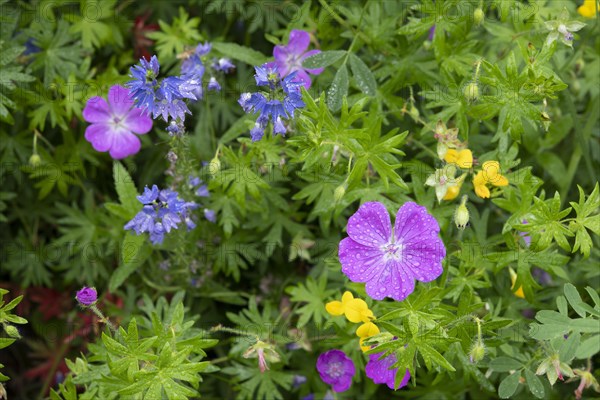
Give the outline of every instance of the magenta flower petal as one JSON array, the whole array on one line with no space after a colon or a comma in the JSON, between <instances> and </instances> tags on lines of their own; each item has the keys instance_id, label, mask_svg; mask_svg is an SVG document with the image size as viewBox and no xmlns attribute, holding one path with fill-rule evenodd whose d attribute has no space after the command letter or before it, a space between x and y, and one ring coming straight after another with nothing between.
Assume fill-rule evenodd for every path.
<instances>
[{"instance_id":1,"label":"magenta flower petal","mask_svg":"<svg viewBox=\"0 0 600 400\"><path fill-rule=\"evenodd\" d=\"M315 49L313 50L307 51L307 52L303 54L301 58L300 59L302 63L306 58L319 53L322 51ZM309 72L311 74L316 74L314 75L321 74L324 70L324 68L309 69L305 68L305 71Z\"/></svg>"},{"instance_id":2,"label":"magenta flower petal","mask_svg":"<svg viewBox=\"0 0 600 400\"><path fill-rule=\"evenodd\" d=\"M289 53L301 54L306 51L310 43L310 38L309 34L305 31L301 30L292 30L290 33L289 40L287 46Z\"/></svg>"},{"instance_id":3,"label":"magenta flower petal","mask_svg":"<svg viewBox=\"0 0 600 400\"><path fill-rule=\"evenodd\" d=\"M341 350L330 350L322 354L318 357L316 367L322 380L327 384L332 386L333 391L338 392L342 392L348 390L351 385L353 376L355 375L356 371L353 361Z\"/></svg>"},{"instance_id":4,"label":"magenta flower petal","mask_svg":"<svg viewBox=\"0 0 600 400\"><path fill-rule=\"evenodd\" d=\"M397 362L397 357L393 354L389 355L381 359L382 353L374 354L369 355L369 360L365 367L365 374L376 384L381 384L385 383L389 388L394 390L395 378L399 368L390 369L393 364ZM401 388L407 385L411 375L408 369L407 369L399 386Z\"/></svg>"},{"instance_id":5,"label":"magenta flower petal","mask_svg":"<svg viewBox=\"0 0 600 400\"><path fill-rule=\"evenodd\" d=\"M391 236L391 225L389 215L384 205L378 202L367 202L360 206L359 210L349 219L347 227L348 234L354 241L367 246L378 247L387 243Z\"/></svg>"},{"instance_id":6,"label":"magenta flower petal","mask_svg":"<svg viewBox=\"0 0 600 400\"><path fill-rule=\"evenodd\" d=\"M401 262L390 259L385 264L375 276L366 282L365 288L368 295L375 300L382 300L386 297L390 297L397 301L402 301L414 291L415 286L414 277L409 269L404 266Z\"/></svg>"},{"instance_id":7,"label":"magenta flower petal","mask_svg":"<svg viewBox=\"0 0 600 400\"><path fill-rule=\"evenodd\" d=\"M113 145L109 152L112 158L117 159L121 159L133 154L136 154L140 149L141 143L138 137L134 134L128 131L122 131L124 132L113 133Z\"/></svg>"},{"instance_id":8,"label":"magenta flower petal","mask_svg":"<svg viewBox=\"0 0 600 400\"><path fill-rule=\"evenodd\" d=\"M298 69L296 74L295 81L300 82L302 83L307 90L310 88L311 84L311 79L306 71L302 69Z\"/></svg>"},{"instance_id":9,"label":"magenta flower petal","mask_svg":"<svg viewBox=\"0 0 600 400\"><path fill-rule=\"evenodd\" d=\"M108 102L98 96L89 99L83 112L84 119L92 124L86 129L85 137L92 145L95 150L102 152L108 151L112 158L119 159L138 153L142 144L135 134L145 134L151 130L153 122L149 115L145 114L142 109L134 107L134 103L129 94L128 89L118 85L114 85L109 89Z\"/></svg>"},{"instance_id":10,"label":"magenta flower petal","mask_svg":"<svg viewBox=\"0 0 600 400\"><path fill-rule=\"evenodd\" d=\"M86 128L85 135L85 139L92 144L93 148L97 151L101 152L105 152L109 150L112 146L112 136L107 134L108 131L110 131L110 127L106 124L92 124Z\"/></svg>"},{"instance_id":11,"label":"magenta flower petal","mask_svg":"<svg viewBox=\"0 0 600 400\"><path fill-rule=\"evenodd\" d=\"M352 282L364 282L367 294L374 299L381 300L387 296L401 302L414 291L415 279L424 282L431 282L443 273L442 261L446 254L443 242L438 236L439 226L435 218L428 213L426 208L411 202L405 203L398 211L393 231L391 227L389 215L384 205L376 201L363 204L355 214L348 220L347 231L349 236L341 241L339 247L339 257L343 272Z\"/></svg>"},{"instance_id":12,"label":"magenta flower petal","mask_svg":"<svg viewBox=\"0 0 600 400\"><path fill-rule=\"evenodd\" d=\"M84 287L76 293L76 300L83 306L89 306L94 304L97 300L97 292L95 288L85 287Z\"/></svg>"},{"instance_id":13,"label":"magenta flower petal","mask_svg":"<svg viewBox=\"0 0 600 400\"><path fill-rule=\"evenodd\" d=\"M438 224L434 217L429 214L426 208L413 202L407 202L399 209L396 216L395 229L395 233L398 238L402 237L411 240L420 238L423 239L428 239L432 237L437 237L440 229Z\"/></svg>"},{"instance_id":14,"label":"magenta flower petal","mask_svg":"<svg viewBox=\"0 0 600 400\"><path fill-rule=\"evenodd\" d=\"M125 127L129 130L135 133L140 134L145 134L150 131L153 125L153 122L150 116L141 109L137 108L133 108L127 115L124 119Z\"/></svg>"},{"instance_id":15,"label":"magenta flower petal","mask_svg":"<svg viewBox=\"0 0 600 400\"><path fill-rule=\"evenodd\" d=\"M280 76L283 77L287 76L291 72L291 65L287 61L290 56L285 46L278 45L273 48L273 53L275 60L273 63L277 66Z\"/></svg>"},{"instance_id":16,"label":"magenta flower petal","mask_svg":"<svg viewBox=\"0 0 600 400\"><path fill-rule=\"evenodd\" d=\"M319 74L324 69L313 69L307 70L302 65L303 60L309 56L318 53L319 50L306 51L310 43L310 36L307 32L300 30L291 30L289 40L287 45L279 45L274 47L273 54L275 59L274 63L276 64L281 78L284 78L294 72L298 72L294 78L296 82L301 82L307 90L311 85L311 80L308 73Z\"/></svg>"},{"instance_id":17,"label":"magenta flower petal","mask_svg":"<svg viewBox=\"0 0 600 400\"><path fill-rule=\"evenodd\" d=\"M90 123L102 123L107 121L110 117L110 112L109 107L106 101L100 97L96 96L90 98L87 102L85 107L82 113L84 120Z\"/></svg>"},{"instance_id":18,"label":"magenta flower petal","mask_svg":"<svg viewBox=\"0 0 600 400\"><path fill-rule=\"evenodd\" d=\"M380 251L372 247L361 245L348 237L341 241L339 247L339 256L342 267L342 272L352 281L360 281L363 279L367 281L380 274L385 265Z\"/></svg>"},{"instance_id":19,"label":"magenta flower petal","mask_svg":"<svg viewBox=\"0 0 600 400\"><path fill-rule=\"evenodd\" d=\"M113 85L109 90L108 99L112 113L116 116L126 116L130 109L133 107L134 103L133 99L131 99L129 94L129 90L119 85Z\"/></svg>"}]
</instances>

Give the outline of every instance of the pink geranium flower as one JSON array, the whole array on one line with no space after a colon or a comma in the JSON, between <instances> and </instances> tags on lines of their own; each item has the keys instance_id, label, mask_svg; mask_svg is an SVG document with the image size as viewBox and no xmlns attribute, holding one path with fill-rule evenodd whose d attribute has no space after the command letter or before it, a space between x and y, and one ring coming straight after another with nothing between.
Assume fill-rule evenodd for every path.
<instances>
[{"instance_id":1,"label":"pink geranium flower","mask_svg":"<svg viewBox=\"0 0 600 400\"><path fill-rule=\"evenodd\" d=\"M140 149L141 145L140 141L136 134L145 134L151 130L153 123L152 119L141 109L133 106L134 102L129 96L129 90L119 85L114 85L109 89L108 102L101 97L96 96L89 99L83 111L83 118L90 123L85 132L85 139L91 143L94 149L100 152L108 152L113 159L121 159L137 153Z\"/></svg>"},{"instance_id":2,"label":"pink geranium flower","mask_svg":"<svg viewBox=\"0 0 600 400\"><path fill-rule=\"evenodd\" d=\"M306 89L310 88L311 84L311 79L307 73L317 75L323 72L323 68L311 69L307 69L302 66L302 62L308 57L321 52L318 50L314 50L306 51L310 43L310 36L306 31L298 30L291 30L288 43L286 46L279 45L275 46L273 53L275 59L274 63L277 67L280 75L283 78L293 72L297 71L295 81L301 81Z\"/></svg>"}]
</instances>

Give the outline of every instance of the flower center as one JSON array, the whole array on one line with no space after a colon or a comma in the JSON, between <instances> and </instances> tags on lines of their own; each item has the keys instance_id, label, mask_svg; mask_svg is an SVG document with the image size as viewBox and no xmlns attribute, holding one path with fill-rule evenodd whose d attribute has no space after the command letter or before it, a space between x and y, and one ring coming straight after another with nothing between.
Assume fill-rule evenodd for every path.
<instances>
[{"instance_id":1,"label":"flower center","mask_svg":"<svg viewBox=\"0 0 600 400\"><path fill-rule=\"evenodd\" d=\"M334 362L330 364L329 365L327 373L328 371L328 373L331 377L338 378L343 375L343 367L341 362Z\"/></svg>"},{"instance_id":2,"label":"flower center","mask_svg":"<svg viewBox=\"0 0 600 400\"><path fill-rule=\"evenodd\" d=\"M384 257L387 261L389 259L400 260L402 259L403 249L403 245L399 243L393 241L391 242L386 244L382 246L381 250L384 252Z\"/></svg>"},{"instance_id":3,"label":"flower center","mask_svg":"<svg viewBox=\"0 0 600 400\"><path fill-rule=\"evenodd\" d=\"M295 54L290 54L287 59L287 63L290 68L291 73L292 72L300 68L301 67L300 56Z\"/></svg>"}]
</instances>

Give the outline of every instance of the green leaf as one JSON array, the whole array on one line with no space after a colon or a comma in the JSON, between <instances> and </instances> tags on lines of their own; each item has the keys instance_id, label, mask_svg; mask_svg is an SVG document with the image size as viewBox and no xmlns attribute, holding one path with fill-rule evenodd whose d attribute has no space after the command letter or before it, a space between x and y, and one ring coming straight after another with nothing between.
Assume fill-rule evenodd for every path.
<instances>
[{"instance_id":1,"label":"green leaf","mask_svg":"<svg viewBox=\"0 0 600 400\"><path fill-rule=\"evenodd\" d=\"M576 352L580 345L580 341L581 335L577 332L573 332L575 333L571 333L567 339L563 341L559 351L560 361L568 363L574 358Z\"/></svg>"},{"instance_id":2,"label":"green leaf","mask_svg":"<svg viewBox=\"0 0 600 400\"><path fill-rule=\"evenodd\" d=\"M166 59L174 59L176 55L182 53L186 46L196 46L202 37L198 30L198 26L200 22L200 18L195 17L190 19L188 14L183 7L179 7L179 17L175 17L171 25L170 25L159 19L159 24L161 31L145 34L151 39L156 40L156 47L158 51L158 57L161 63Z\"/></svg>"},{"instance_id":3,"label":"green leaf","mask_svg":"<svg viewBox=\"0 0 600 400\"><path fill-rule=\"evenodd\" d=\"M600 334L596 334L582 341L577 350L575 354L575 358L580 359L586 359L591 357L600 352Z\"/></svg>"},{"instance_id":4,"label":"green leaf","mask_svg":"<svg viewBox=\"0 0 600 400\"><path fill-rule=\"evenodd\" d=\"M500 356L502 357L497 357L491 360L490 365L490 369L491 367L494 371L501 372L506 372L519 369L522 367L522 363L512 358L508 357Z\"/></svg>"},{"instance_id":5,"label":"green leaf","mask_svg":"<svg viewBox=\"0 0 600 400\"><path fill-rule=\"evenodd\" d=\"M566 283L564 286L564 290L565 296L569 302L569 303L579 316L583 317L587 316L585 310L580 307L582 300L579 293L575 287L570 283Z\"/></svg>"},{"instance_id":6,"label":"green leaf","mask_svg":"<svg viewBox=\"0 0 600 400\"><path fill-rule=\"evenodd\" d=\"M331 50L329 51L323 51L306 58L301 65L305 68L312 69L323 68L328 66L334 63L348 53L342 50Z\"/></svg>"},{"instance_id":7,"label":"green leaf","mask_svg":"<svg viewBox=\"0 0 600 400\"><path fill-rule=\"evenodd\" d=\"M212 48L220 52L224 55L231 58L241 61L253 66L259 66L267 62L267 57L263 54L253 49L234 43L216 42L212 42Z\"/></svg>"},{"instance_id":8,"label":"green leaf","mask_svg":"<svg viewBox=\"0 0 600 400\"><path fill-rule=\"evenodd\" d=\"M419 343L418 350L427 364L432 363L445 369L454 373L455 369L439 352L429 345L425 343Z\"/></svg>"},{"instance_id":9,"label":"green leaf","mask_svg":"<svg viewBox=\"0 0 600 400\"><path fill-rule=\"evenodd\" d=\"M377 89L377 84L372 72L370 68L358 57L352 53L349 58L350 67L351 67L352 74L358 86L362 92L370 96L375 96Z\"/></svg>"},{"instance_id":10,"label":"green leaf","mask_svg":"<svg viewBox=\"0 0 600 400\"><path fill-rule=\"evenodd\" d=\"M299 328L304 326L312 320L316 324L320 326L326 314L325 305L324 300L331 296L335 291L334 289L326 290L327 280L327 274L323 273L316 282L312 277L308 277L305 284L302 283L295 287L288 288L286 291L292 296L290 301L297 302L303 302L307 303L296 311L300 316L298 323Z\"/></svg>"},{"instance_id":11,"label":"green leaf","mask_svg":"<svg viewBox=\"0 0 600 400\"><path fill-rule=\"evenodd\" d=\"M149 251L146 251L146 246L147 236L144 234L140 235L136 235L132 233L127 233L122 243L121 249L122 255L121 262L118 268L113 273L110 280L109 287L110 292L114 292L117 288L121 286L126 279L146 260L149 255Z\"/></svg>"},{"instance_id":12,"label":"green leaf","mask_svg":"<svg viewBox=\"0 0 600 400\"><path fill-rule=\"evenodd\" d=\"M545 394L544 386L540 380L533 372L528 369L524 369L525 374L526 382L531 392L535 397L540 398L544 398Z\"/></svg>"},{"instance_id":13,"label":"green leaf","mask_svg":"<svg viewBox=\"0 0 600 400\"><path fill-rule=\"evenodd\" d=\"M129 216L128 219L133 218L141 208L141 204L137 199L138 192L128 171L124 168L120 162L115 161L113 167L113 176L117 193L122 206Z\"/></svg>"},{"instance_id":14,"label":"green leaf","mask_svg":"<svg viewBox=\"0 0 600 400\"><path fill-rule=\"evenodd\" d=\"M519 384L520 377L521 377L519 370L503 379L498 388L498 393L501 398L508 398L512 396L516 390Z\"/></svg>"},{"instance_id":15,"label":"green leaf","mask_svg":"<svg viewBox=\"0 0 600 400\"><path fill-rule=\"evenodd\" d=\"M343 99L348 93L349 82L347 66L344 64L337 72L332 83L327 92L327 104L330 110L335 112L341 109Z\"/></svg>"}]
</instances>

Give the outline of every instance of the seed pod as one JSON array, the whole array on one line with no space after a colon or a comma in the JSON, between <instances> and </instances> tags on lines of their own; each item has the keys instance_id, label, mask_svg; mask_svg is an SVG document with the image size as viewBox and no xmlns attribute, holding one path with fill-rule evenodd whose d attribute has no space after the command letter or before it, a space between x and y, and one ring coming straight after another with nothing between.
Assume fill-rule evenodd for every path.
<instances>
[{"instance_id":1,"label":"seed pod","mask_svg":"<svg viewBox=\"0 0 600 400\"><path fill-rule=\"evenodd\" d=\"M477 83L473 82L472 82L465 86L465 87L463 91L463 94L466 100L470 103L477 101L479 96L479 89Z\"/></svg>"},{"instance_id":2,"label":"seed pod","mask_svg":"<svg viewBox=\"0 0 600 400\"><path fill-rule=\"evenodd\" d=\"M346 184L342 184L337 187L334 192L334 199L337 203L338 202L342 199L345 194L346 190Z\"/></svg>"},{"instance_id":3,"label":"seed pod","mask_svg":"<svg viewBox=\"0 0 600 400\"><path fill-rule=\"evenodd\" d=\"M474 12L473 17L475 26L478 26L484 21L485 15L484 11L480 8L477 8Z\"/></svg>"},{"instance_id":4,"label":"seed pod","mask_svg":"<svg viewBox=\"0 0 600 400\"><path fill-rule=\"evenodd\" d=\"M470 360L472 363L476 363L480 361L484 358L485 354L485 346L482 340L477 339L473 344L470 351L469 356Z\"/></svg>"},{"instance_id":5,"label":"seed pod","mask_svg":"<svg viewBox=\"0 0 600 400\"><path fill-rule=\"evenodd\" d=\"M456 226L460 229L465 229L469 222L469 212L466 206L466 204L468 197L467 195L463 195L460 205L456 209L454 218Z\"/></svg>"},{"instance_id":6,"label":"seed pod","mask_svg":"<svg viewBox=\"0 0 600 400\"><path fill-rule=\"evenodd\" d=\"M29 159L29 165L32 167L36 167L40 165L41 163L41 157L37 154L35 153L31 155L31 156Z\"/></svg>"}]
</instances>

